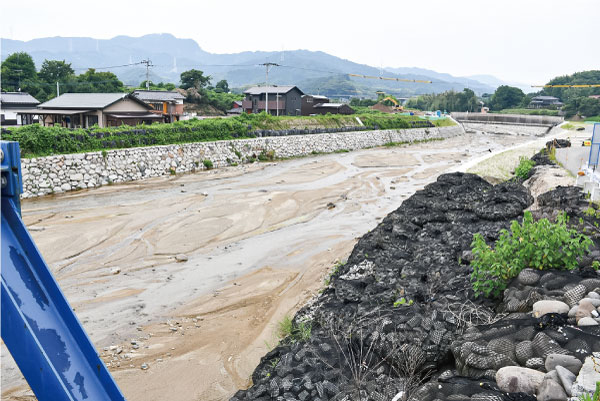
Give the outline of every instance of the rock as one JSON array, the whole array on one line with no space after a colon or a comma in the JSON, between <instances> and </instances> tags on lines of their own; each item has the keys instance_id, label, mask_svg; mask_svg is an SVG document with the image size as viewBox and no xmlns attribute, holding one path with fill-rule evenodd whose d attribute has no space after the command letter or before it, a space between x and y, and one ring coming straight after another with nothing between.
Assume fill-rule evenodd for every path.
<instances>
[{"instance_id":1,"label":"rock","mask_svg":"<svg viewBox=\"0 0 600 401\"><path fill-rule=\"evenodd\" d=\"M61 185L61 189L64 191L70 191L71 189L71 185L66 183Z\"/></svg>"},{"instance_id":2,"label":"rock","mask_svg":"<svg viewBox=\"0 0 600 401\"><path fill-rule=\"evenodd\" d=\"M76 181L78 182L83 180L84 178L83 174L79 173L75 173L77 174L71 174L69 177L70 180L72 181Z\"/></svg>"},{"instance_id":3,"label":"rock","mask_svg":"<svg viewBox=\"0 0 600 401\"><path fill-rule=\"evenodd\" d=\"M542 382L539 387L537 393L537 401L567 401L567 395L561 384L552 379L553 378L546 377Z\"/></svg>"},{"instance_id":4,"label":"rock","mask_svg":"<svg viewBox=\"0 0 600 401\"><path fill-rule=\"evenodd\" d=\"M552 300L541 300L543 301L538 301L533 304L533 317L540 317L546 314L551 313L556 313L560 314L564 313L568 313L570 309L566 303L560 301Z\"/></svg>"},{"instance_id":5,"label":"rock","mask_svg":"<svg viewBox=\"0 0 600 401\"><path fill-rule=\"evenodd\" d=\"M596 383L600 381L600 370L597 366L598 362L600 359L600 352L595 352L592 356L588 356L585 360L575 382L572 387L572 396L576 397L582 394L587 393L591 394L595 391Z\"/></svg>"},{"instance_id":6,"label":"rock","mask_svg":"<svg viewBox=\"0 0 600 401\"><path fill-rule=\"evenodd\" d=\"M567 369L562 366L556 366L556 371L558 376L567 395L571 397L571 388L573 383L576 379L576 375Z\"/></svg>"},{"instance_id":7,"label":"rock","mask_svg":"<svg viewBox=\"0 0 600 401\"><path fill-rule=\"evenodd\" d=\"M595 326L599 325L599 323L591 317L582 317L577 323L578 326Z\"/></svg>"},{"instance_id":8,"label":"rock","mask_svg":"<svg viewBox=\"0 0 600 401\"><path fill-rule=\"evenodd\" d=\"M596 309L592 303L588 300L586 299L582 299L579 303L577 311L575 316L577 323L581 319L587 317L591 317L591 312Z\"/></svg>"},{"instance_id":9,"label":"rock","mask_svg":"<svg viewBox=\"0 0 600 401\"><path fill-rule=\"evenodd\" d=\"M121 271L122 270L118 267L116 267L111 270L111 274L116 275L120 273Z\"/></svg>"},{"instance_id":10,"label":"rock","mask_svg":"<svg viewBox=\"0 0 600 401\"><path fill-rule=\"evenodd\" d=\"M498 386L502 391L514 393L515 392L523 392L531 395L535 394L537 389L543 381L545 374L536 370L521 367L507 366L498 370L496 374L496 381Z\"/></svg>"},{"instance_id":11,"label":"rock","mask_svg":"<svg viewBox=\"0 0 600 401\"><path fill-rule=\"evenodd\" d=\"M570 318L574 318L576 317L576 313L578 308L578 305L574 305L569 311L568 313L568 317Z\"/></svg>"},{"instance_id":12,"label":"rock","mask_svg":"<svg viewBox=\"0 0 600 401\"><path fill-rule=\"evenodd\" d=\"M150 366L146 363L144 363L139 367L143 370L147 370L149 367Z\"/></svg>"},{"instance_id":13,"label":"rock","mask_svg":"<svg viewBox=\"0 0 600 401\"><path fill-rule=\"evenodd\" d=\"M595 308L600 307L600 299L589 298L585 298L581 300L580 303L584 301L591 303Z\"/></svg>"},{"instance_id":14,"label":"rock","mask_svg":"<svg viewBox=\"0 0 600 401\"><path fill-rule=\"evenodd\" d=\"M188 261L188 256L184 254L178 254L175 256L175 260L178 262L184 262Z\"/></svg>"},{"instance_id":15,"label":"rock","mask_svg":"<svg viewBox=\"0 0 600 401\"><path fill-rule=\"evenodd\" d=\"M596 299L600 299L600 294L594 291L587 293L586 299L587 298Z\"/></svg>"},{"instance_id":16,"label":"rock","mask_svg":"<svg viewBox=\"0 0 600 401\"><path fill-rule=\"evenodd\" d=\"M545 363L545 367L547 371L555 370L556 366L560 366L568 370L574 374L577 374L581 368L582 362L578 359L572 356L568 355L554 353L547 356Z\"/></svg>"}]
</instances>

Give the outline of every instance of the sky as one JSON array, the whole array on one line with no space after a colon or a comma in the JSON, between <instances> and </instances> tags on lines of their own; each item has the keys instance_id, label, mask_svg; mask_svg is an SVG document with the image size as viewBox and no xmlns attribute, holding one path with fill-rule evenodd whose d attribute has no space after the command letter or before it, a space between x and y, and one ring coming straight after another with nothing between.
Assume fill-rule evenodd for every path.
<instances>
[{"instance_id":1,"label":"sky","mask_svg":"<svg viewBox=\"0 0 600 401\"><path fill-rule=\"evenodd\" d=\"M139 36L154 33L170 33L177 37L194 39L203 50L215 53L231 53L256 50L273 51L304 49L324 52L356 62L378 67L421 67L458 76L489 74L504 80L530 84L543 84L553 77L591 69L600 69L600 0L431 0L409 1L304 0L300 1L270 0L263 1L231 0L226 1L104 0L88 10L85 2L65 0L48 0L4 1L0 2L0 15L7 16L0 26L0 37L21 40L54 36L108 39L118 35Z\"/></svg>"}]
</instances>

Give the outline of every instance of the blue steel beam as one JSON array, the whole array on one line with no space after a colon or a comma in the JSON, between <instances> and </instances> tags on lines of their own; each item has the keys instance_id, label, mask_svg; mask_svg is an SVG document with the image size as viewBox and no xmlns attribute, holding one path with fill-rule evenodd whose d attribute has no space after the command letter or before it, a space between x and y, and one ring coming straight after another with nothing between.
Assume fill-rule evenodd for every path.
<instances>
[{"instance_id":1,"label":"blue steel beam","mask_svg":"<svg viewBox=\"0 0 600 401\"><path fill-rule=\"evenodd\" d=\"M1 216L1 337L39 401L86 400L126 400L97 353L91 341L72 310L27 230L21 218L19 195L22 191L19 144L15 142L1 141L1 165L2 181Z\"/></svg>"}]
</instances>

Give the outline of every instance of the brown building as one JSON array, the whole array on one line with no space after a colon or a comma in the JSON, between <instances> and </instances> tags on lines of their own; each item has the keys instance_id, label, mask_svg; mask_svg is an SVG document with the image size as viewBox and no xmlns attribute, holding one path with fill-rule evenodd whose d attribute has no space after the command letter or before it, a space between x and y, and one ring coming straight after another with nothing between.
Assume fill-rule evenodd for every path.
<instances>
[{"instance_id":1,"label":"brown building","mask_svg":"<svg viewBox=\"0 0 600 401\"><path fill-rule=\"evenodd\" d=\"M247 89L244 93L246 97L242 102L243 112L250 113L259 113L268 110L269 114L276 115L285 115L292 116L301 114L301 96L305 94L296 86L275 86L261 87L258 86Z\"/></svg>"},{"instance_id":2,"label":"brown building","mask_svg":"<svg viewBox=\"0 0 600 401\"><path fill-rule=\"evenodd\" d=\"M319 103L313 106L313 114L328 114L326 113L335 114L342 114L347 115L356 113L351 107L346 104L340 103Z\"/></svg>"},{"instance_id":3,"label":"brown building","mask_svg":"<svg viewBox=\"0 0 600 401\"><path fill-rule=\"evenodd\" d=\"M174 91L141 90L135 90L133 93L134 96L151 106L152 108L151 112L162 115L163 121L167 123L177 121L180 119L184 111L184 101L185 97L179 93Z\"/></svg>"},{"instance_id":4,"label":"brown building","mask_svg":"<svg viewBox=\"0 0 600 401\"><path fill-rule=\"evenodd\" d=\"M329 103L329 99L325 96L315 95L303 95L301 99L301 115L306 116L313 114L318 114L314 112L314 107L316 104Z\"/></svg>"},{"instance_id":5,"label":"brown building","mask_svg":"<svg viewBox=\"0 0 600 401\"><path fill-rule=\"evenodd\" d=\"M87 128L96 124L101 127L118 126L123 124L132 125L143 123L162 122L163 115L152 112L152 107L131 94L125 93L67 93L39 105L36 110L24 112L21 114L37 115L42 126L59 126L71 128Z\"/></svg>"}]
</instances>

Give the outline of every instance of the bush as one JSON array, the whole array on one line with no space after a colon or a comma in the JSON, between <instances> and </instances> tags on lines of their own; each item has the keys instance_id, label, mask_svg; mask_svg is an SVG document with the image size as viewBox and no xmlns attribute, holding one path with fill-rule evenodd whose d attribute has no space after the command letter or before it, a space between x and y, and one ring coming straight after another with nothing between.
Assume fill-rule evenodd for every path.
<instances>
[{"instance_id":1,"label":"bush","mask_svg":"<svg viewBox=\"0 0 600 401\"><path fill-rule=\"evenodd\" d=\"M520 178L524 180L528 178L529 178L529 174L531 169L532 169L535 164L535 162L525 157L521 157L520 160L519 164L515 170L515 175Z\"/></svg>"},{"instance_id":2,"label":"bush","mask_svg":"<svg viewBox=\"0 0 600 401\"><path fill-rule=\"evenodd\" d=\"M568 218L564 212L558 215L555 224L544 218L534 223L531 212L527 211L524 215L522 224L512 220L511 231L503 230L493 249L486 243L481 234L475 234L471 247L475 259L470 263L473 268L471 279L475 295L499 296L506 287L510 279L515 278L524 268L572 270L578 266L577 258L587 253L592 242L590 238L567 227Z\"/></svg>"},{"instance_id":3,"label":"bush","mask_svg":"<svg viewBox=\"0 0 600 401\"><path fill-rule=\"evenodd\" d=\"M205 167L205 168L209 170L213 168L213 164L211 160L205 159L204 161L203 159L203 164Z\"/></svg>"}]
</instances>

